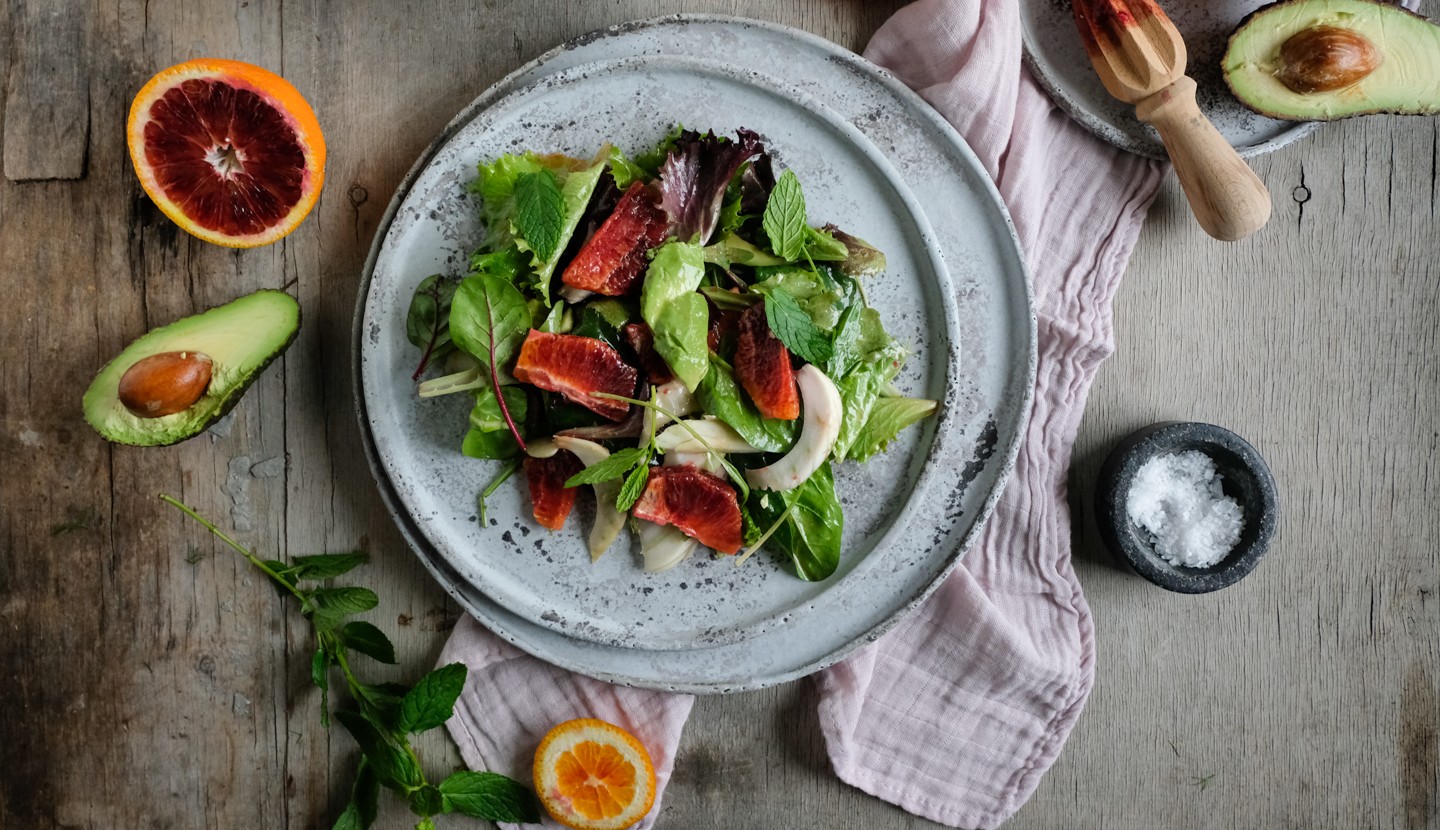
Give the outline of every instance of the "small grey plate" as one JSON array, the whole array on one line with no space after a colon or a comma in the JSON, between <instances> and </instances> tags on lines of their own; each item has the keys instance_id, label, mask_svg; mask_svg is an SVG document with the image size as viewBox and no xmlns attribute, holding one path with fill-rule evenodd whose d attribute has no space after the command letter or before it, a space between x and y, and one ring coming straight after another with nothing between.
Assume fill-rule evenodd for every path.
<instances>
[{"instance_id":1,"label":"small grey plate","mask_svg":"<svg viewBox=\"0 0 1440 830\"><path fill-rule=\"evenodd\" d=\"M878 636L941 582L992 508L1013 462L1034 381L1034 321L1017 241L997 192L967 147L931 109L893 78L827 41L782 27L731 18L676 16L628 24L580 38L524 67L484 94L453 121L410 171L387 212L366 267L355 327L357 399L368 458L397 524L437 580L477 619L517 646L558 665L617 682L701 693L767 686L821 668ZM608 140L630 151L652 144L673 121L729 132L746 125L764 134L780 165L796 170L806 188L811 221L836 221L887 250L890 272L866 285L888 328L914 346L901 388L942 400L941 414L866 466L842 465L835 476L847 516L841 570L821 584L798 581L778 559L762 554L743 567L699 556L662 575L644 574L627 539L592 566L583 548L584 509L561 531L550 535L532 523L521 482L503 486L491 504L492 527L478 526L474 496L496 468L458 454L468 406L462 401L416 401L408 377L417 355L403 334L405 306L417 281L433 271L456 271L478 239L473 207L463 191L477 161L524 149L590 154Z\"/></svg>"},{"instance_id":2,"label":"small grey plate","mask_svg":"<svg viewBox=\"0 0 1440 830\"><path fill-rule=\"evenodd\" d=\"M1066 113L1104 140L1130 152L1162 160L1168 157L1155 129L1135 118L1133 106L1117 100L1105 90L1080 40L1069 0L1021 0L1021 14L1026 62L1039 82ZM1188 53L1187 73L1198 82L1197 99L1201 109L1243 158L1267 153L1313 132L1319 124L1282 121L1262 116L1245 108L1232 96L1221 75L1221 60L1232 30L1249 14L1267 3L1262 0L1169 0L1160 4L1185 39Z\"/></svg>"}]
</instances>

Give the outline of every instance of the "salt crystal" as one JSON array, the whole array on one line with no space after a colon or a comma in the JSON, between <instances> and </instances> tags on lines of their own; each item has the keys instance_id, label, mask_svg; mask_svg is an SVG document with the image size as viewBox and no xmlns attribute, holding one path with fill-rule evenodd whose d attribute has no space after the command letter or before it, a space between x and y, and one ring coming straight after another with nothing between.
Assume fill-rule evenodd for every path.
<instances>
[{"instance_id":1,"label":"salt crystal","mask_svg":"<svg viewBox=\"0 0 1440 830\"><path fill-rule=\"evenodd\" d=\"M1127 511L1130 522L1147 531L1157 554L1173 565L1205 569L1219 562L1237 544L1243 524L1243 511L1235 499L1224 495L1221 478L1211 457L1199 451L1192 450L1155 456L1145 462L1136 473L1127 498Z\"/></svg>"}]
</instances>

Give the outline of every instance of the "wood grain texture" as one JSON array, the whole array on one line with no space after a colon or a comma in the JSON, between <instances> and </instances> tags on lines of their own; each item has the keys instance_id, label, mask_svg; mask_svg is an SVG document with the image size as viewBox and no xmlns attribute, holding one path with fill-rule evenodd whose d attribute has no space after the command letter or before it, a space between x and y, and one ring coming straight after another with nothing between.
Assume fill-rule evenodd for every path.
<instances>
[{"instance_id":1,"label":"wood grain texture","mask_svg":"<svg viewBox=\"0 0 1440 830\"><path fill-rule=\"evenodd\" d=\"M77 182L0 183L0 247L11 310L0 336L0 590L0 828L327 828L341 807L357 756L347 736L320 730L305 627L240 561L153 498L161 490L181 496L265 552L371 551L362 580L380 590L382 607L368 616L393 636L404 662L397 669L362 664L372 678L413 678L430 665L459 613L408 552L381 508L360 455L349 384L348 341L358 273L384 207L414 158L453 115L495 79L561 41L613 22L681 10L744 14L798 26L858 49L901 0L408 2L293 0L94 3L82 23L88 49L89 176ZM1095 694L1059 762L1008 828L1436 827L1440 662L1440 521L1431 490L1440 479L1440 276L1437 272L1436 121L1382 117L1340 123L1255 164L1276 197L1274 218L1257 236L1227 247L1202 235L1172 180L1153 211L1116 306L1118 355L1100 373L1081 432L1072 477L1080 574L1096 615L1100 669ZM156 69L201 54L242 58L284 73L314 104L331 148L326 191L313 216L283 242L256 251L227 252L181 234L141 195L127 160L122 127L131 96ZM1104 451L1129 430L1163 418L1209 419L1247 436L1269 459L1281 484L1284 516L1276 546L1252 577L1212 597L1173 597L1105 564L1090 516L1090 489ZM216 430L174 448L148 450L105 445L80 420L79 397L96 368L143 330L261 287L288 287L304 305L302 335ZM835 781L818 734L813 685L803 681L776 689L697 702L660 825L679 828L937 827ZM417 746L434 774L458 763L449 741L433 732ZM0 4L0 43L14 43L22 18L15 2ZM406 810L389 800L380 827L408 827ZM0 73L9 78L18 53L0 49Z\"/></svg>"},{"instance_id":2,"label":"wood grain texture","mask_svg":"<svg viewBox=\"0 0 1440 830\"><path fill-rule=\"evenodd\" d=\"M26 0L14 14L15 25L11 40L15 56L8 73L8 105L5 110L3 167L6 178L14 182L53 179L80 179L85 173L90 114L88 58L85 22L90 0Z\"/></svg>"}]
</instances>

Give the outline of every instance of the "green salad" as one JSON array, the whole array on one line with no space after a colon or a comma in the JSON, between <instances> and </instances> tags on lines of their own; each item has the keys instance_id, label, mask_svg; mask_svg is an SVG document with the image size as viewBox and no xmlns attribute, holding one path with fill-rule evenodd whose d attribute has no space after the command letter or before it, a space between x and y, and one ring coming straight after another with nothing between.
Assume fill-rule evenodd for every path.
<instances>
[{"instance_id":1,"label":"green salad","mask_svg":"<svg viewBox=\"0 0 1440 830\"><path fill-rule=\"evenodd\" d=\"M835 490L835 465L871 459L908 426L936 411L936 401L904 397L892 384L907 355L866 300L864 281L884 273L882 252L832 225L810 226L800 180L788 169L778 175L759 135L742 128L733 139L675 127L656 148L631 157L608 145L591 159L525 152L482 163L470 189L478 199L486 237L463 278L433 275L420 283L410 304L406 334L422 353L414 377L422 398L461 393L474 399L461 449L466 456L505 462L500 473L479 496L483 522L486 498L518 471L523 471L537 523L553 530L563 527L580 489L593 488L598 503L588 542L592 559L608 550L628 524L638 533L645 571L673 568L702 545L742 562L762 546L786 556L802 580L825 580L839 565L844 514Z\"/></svg>"}]
</instances>

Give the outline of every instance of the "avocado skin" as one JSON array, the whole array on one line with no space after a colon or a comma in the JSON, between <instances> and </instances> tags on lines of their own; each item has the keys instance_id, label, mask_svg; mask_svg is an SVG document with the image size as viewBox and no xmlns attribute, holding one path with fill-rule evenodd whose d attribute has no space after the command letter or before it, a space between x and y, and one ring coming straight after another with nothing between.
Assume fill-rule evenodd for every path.
<instances>
[{"instance_id":1,"label":"avocado skin","mask_svg":"<svg viewBox=\"0 0 1440 830\"><path fill-rule=\"evenodd\" d=\"M1440 101L1435 101L1421 110L1382 107L1331 114L1317 112L1300 115L1268 108L1237 88L1228 66L1238 38L1244 34L1247 27L1263 16L1283 7L1318 5L1322 6L1331 5L1325 0L1282 0L1258 8L1243 18L1233 31L1227 42L1227 48L1221 60L1221 74L1235 98L1245 107L1258 114L1279 120L1300 121L1330 121L1365 115L1380 114L1413 115L1430 115L1440 112ZM1419 25L1437 27L1435 22L1406 8L1377 0L1345 0L1345 5L1379 7L1382 13L1404 15ZM1387 43L1376 40L1375 45L1388 61L1391 57ZM1281 44L1277 42L1273 45L1277 51Z\"/></svg>"},{"instance_id":2,"label":"avocado skin","mask_svg":"<svg viewBox=\"0 0 1440 830\"><path fill-rule=\"evenodd\" d=\"M301 319L300 305L287 293L272 289L262 289L232 301L180 319L142 335L101 368L84 397L83 407L86 420L101 436L114 443L146 447L174 445L202 433L234 408L251 385L275 359L282 355L298 335ZM246 303L262 301L272 303L278 302L294 313L293 324L286 325L282 338L257 362L223 387L222 396L216 401L214 391L219 382L212 380L211 389L190 410L199 409L198 416L179 426L168 420L187 413L155 419L143 419L126 414L118 419L113 416L115 406L124 409L118 400L118 378L134 363L148 355L178 349L184 343L165 339L178 331L182 333L198 320L224 318L227 309ZM226 354L212 354L216 349L196 349L209 355L218 367L230 363ZM150 349L136 350L148 340L154 342Z\"/></svg>"}]
</instances>

